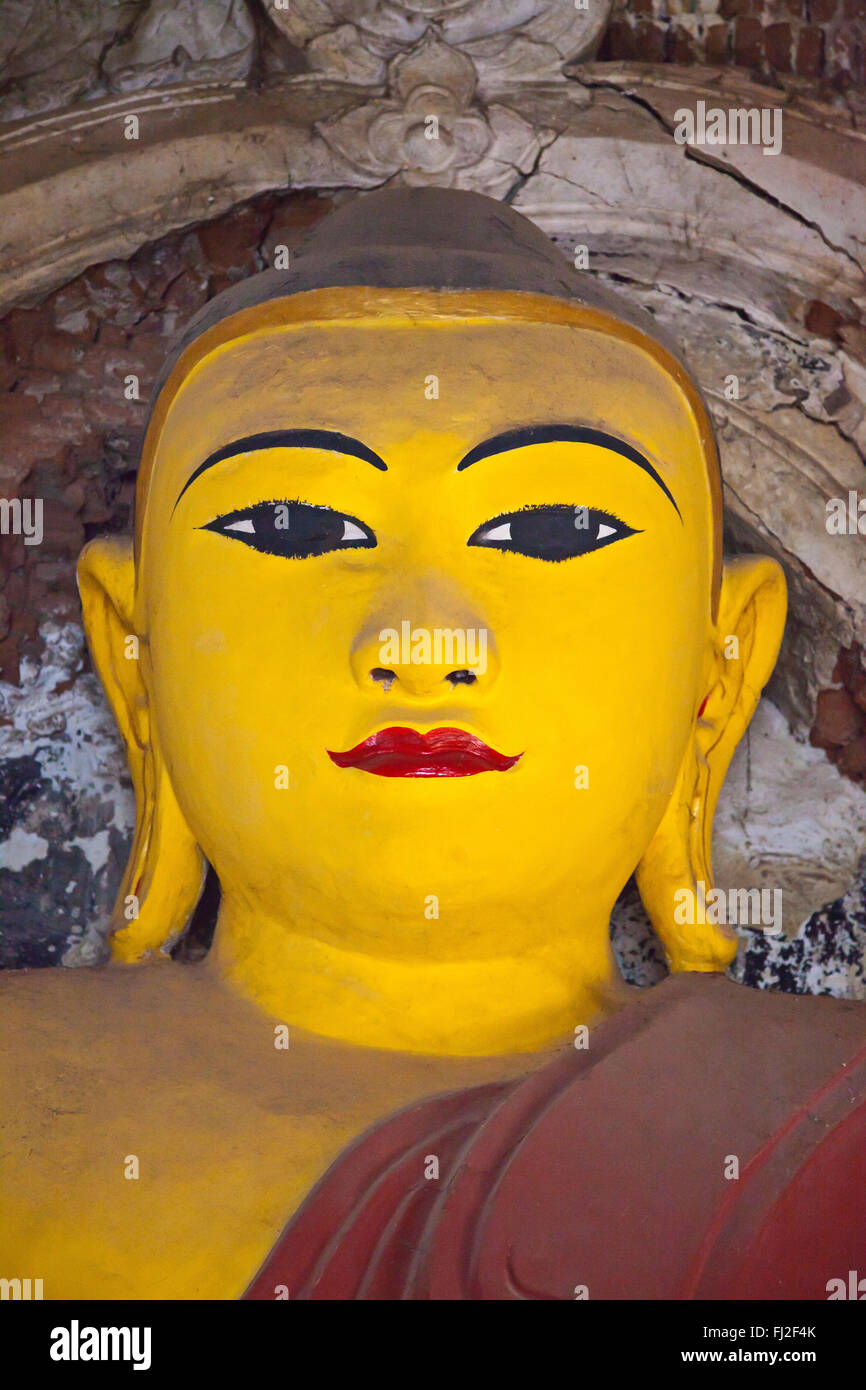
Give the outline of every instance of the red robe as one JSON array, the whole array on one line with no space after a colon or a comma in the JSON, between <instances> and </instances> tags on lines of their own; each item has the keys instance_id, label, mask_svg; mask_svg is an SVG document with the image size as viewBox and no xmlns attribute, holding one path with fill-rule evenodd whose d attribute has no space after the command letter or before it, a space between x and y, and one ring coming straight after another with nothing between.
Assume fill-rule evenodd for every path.
<instances>
[{"instance_id":1,"label":"red robe","mask_svg":"<svg viewBox=\"0 0 866 1390\"><path fill-rule=\"evenodd\" d=\"M575 1299L827 1299L839 1280L866 1299L866 1004L756 991L716 975L685 974L672 977L593 1030L586 1050L569 1049L524 1080L470 1089L417 1104L378 1124L336 1161L289 1224L244 1297L273 1300L284 1285L291 1299L546 1300Z\"/></svg>"}]
</instances>

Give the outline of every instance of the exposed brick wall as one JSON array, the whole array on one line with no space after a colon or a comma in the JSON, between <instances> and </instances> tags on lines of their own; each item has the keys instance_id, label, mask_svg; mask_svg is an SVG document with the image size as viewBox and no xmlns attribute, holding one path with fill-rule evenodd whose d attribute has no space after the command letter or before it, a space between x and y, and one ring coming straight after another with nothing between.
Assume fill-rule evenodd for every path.
<instances>
[{"instance_id":1,"label":"exposed brick wall","mask_svg":"<svg viewBox=\"0 0 866 1390\"><path fill-rule=\"evenodd\" d=\"M0 678L18 684L21 658L38 647L38 626L43 617L77 618L80 612L75 584L75 560L85 541L97 534L131 528L136 469L151 388L165 357L169 340L196 309L229 284L271 264L272 247L281 242L293 247L307 227L330 208L330 201L311 194L265 195L196 230L174 234L143 249L128 262L114 261L92 268L31 309L12 311L0 324L0 428L4 444L0 462L0 497L42 499L44 538L40 545L26 545L21 535L0 536ZM136 375L141 399L126 399L124 381Z\"/></svg>"},{"instance_id":2,"label":"exposed brick wall","mask_svg":"<svg viewBox=\"0 0 866 1390\"><path fill-rule=\"evenodd\" d=\"M613 17L599 55L600 60L627 59L646 62L700 63L742 66L763 77L793 75L822 80L837 91L866 87L866 0L616 0Z\"/></svg>"},{"instance_id":3,"label":"exposed brick wall","mask_svg":"<svg viewBox=\"0 0 866 1390\"><path fill-rule=\"evenodd\" d=\"M866 786L866 665L863 651L855 644L841 651L833 672L834 687L821 691L818 695L815 724L809 737L812 744L823 749L843 774Z\"/></svg>"}]
</instances>

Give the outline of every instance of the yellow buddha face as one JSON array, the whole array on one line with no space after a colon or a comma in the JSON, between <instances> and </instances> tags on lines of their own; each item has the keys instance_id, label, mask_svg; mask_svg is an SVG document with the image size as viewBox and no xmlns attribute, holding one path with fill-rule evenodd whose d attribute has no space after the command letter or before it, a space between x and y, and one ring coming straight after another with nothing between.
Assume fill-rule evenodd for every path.
<instances>
[{"instance_id":1,"label":"yellow buddha face","mask_svg":"<svg viewBox=\"0 0 866 1390\"><path fill-rule=\"evenodd\" d=\"M125 740L139 808L134 843L112 921L112 954L127 962L161 955L184 928L200 892L203 853L217 870L223 897L211 966L271 1015L331 1037L386 1048L473 1054L541 1048L621 998L607 927L615 898L635 868L642 898L674 969L723 970L735 951L734 935L713 924L682 925L674 910L682 890L710 884L712 812L731 758L774 664L785 620L785 582L777 564L756 556L721 564L721 498L709 427L693 384L662 347L603 311L524 293L345 289L313 290L244 309L202 331L174 365L155 406L140 468L136 543L109 537L86 547L77 571L90 647Z\"/></svg>"},{"instance_id":2,"label":"yellow buddha face","mask_svg":"<svg viewBox=\"0 0 866 1390\"><path fill-rule=\"evenodd\" d=\"M376 311L315 322L270 322L209 352L184 379L163 417L153 459L141 540L136 609L149 700L173 788L190 831L217 870L225 897L308 933L397 959L475 960L528 950L542 929L553 942L575 931L563 900L606 914L653 836L670 798L707 684L712 632L714 517L703 442L684 391L646 348L606 332L540 315L454 307L454 295L380 295Z\"/></svg>"}]
</instances>

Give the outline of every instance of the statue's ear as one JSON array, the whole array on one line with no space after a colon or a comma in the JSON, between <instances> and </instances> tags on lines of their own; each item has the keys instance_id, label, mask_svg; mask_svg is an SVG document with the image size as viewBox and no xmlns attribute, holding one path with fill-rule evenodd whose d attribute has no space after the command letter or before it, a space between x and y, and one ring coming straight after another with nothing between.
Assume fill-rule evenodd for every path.
<instances>
[{"instance_id":1,"label":"statue's ear","mask_svg":"<svg viewBox=\"0 0 866 1390\"><path fill-rule=\"evenodd\" d=\"M127 758L136 798L136 826L129 860L112 914L110 926L112 957L126 961L138 961L155 952L165 955L185 930L201 892L207 865L179 807L160 750L149 694L149 652L145 638L135 630L134 613L135 574L132 541L114 536L91 541L79 557L78 579L85 629L92 657L126 746Z\"/></svg>"},{"instance_id":2,"label":"statue's ear","mask_svg":"<svg viewBox=\"0 0 866 1390\"><path fill-rule=\"evenodd\" d=\"M735 957L737 941L731 928L686 920L689 914L677 910L683 906L682 889L696 895L701 881L708 892L712 885L711 836L717 800L735 749L745 731L776 662L786 619L786 586L783 571L776 562L764 557L744 557L725 564L717 619L705 665L705 680L693 730L668 808L637 870L637 880L643 903L666 952L672 971L709 971L725 969Z\"/></svg>"}]
</instances>

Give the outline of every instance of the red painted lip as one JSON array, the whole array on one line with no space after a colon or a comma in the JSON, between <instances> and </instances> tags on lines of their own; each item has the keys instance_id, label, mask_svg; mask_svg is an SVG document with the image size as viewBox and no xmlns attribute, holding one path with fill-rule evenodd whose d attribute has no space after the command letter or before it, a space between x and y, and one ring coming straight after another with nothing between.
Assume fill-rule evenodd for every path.
<instances>
[{"instance_id":1,"label":"red painted lip","mask_svg":"<svg viewBox=\"0 0 866 1390\"><path fill-rule=\"evenodd\" d=\"M374 734L345 753L328 751L328 755L338 767L359 769L379 776L392 777L457 777L470 776L487 771L504 771L514 766L522 755L507 756L491 748L477 737L455 728L436 728L423 734L405 727L391 727Z\"/></svg>"}]
</instances>

